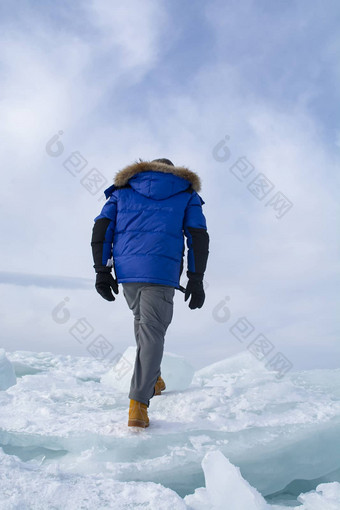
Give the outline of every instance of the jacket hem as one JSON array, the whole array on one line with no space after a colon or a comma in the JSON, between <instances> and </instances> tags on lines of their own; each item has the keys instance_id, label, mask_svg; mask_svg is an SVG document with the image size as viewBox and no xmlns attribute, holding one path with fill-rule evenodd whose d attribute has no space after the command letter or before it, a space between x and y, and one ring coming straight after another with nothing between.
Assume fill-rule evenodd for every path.
<instances>
[{"instance_id":1,"label":"jacket hem","mask_svg":"<svg viewBox=\"0 0 340 510\"><path fill-rule=\"evenodd\" d=\"M117 276L117 280L118 284L120 283L137 282L154 283L162 285L167 285L179 289L180 286L178 282L173 281L169 280L162 280L155 278L139 277L119 278Z\"/></svg>"}]
</instances>

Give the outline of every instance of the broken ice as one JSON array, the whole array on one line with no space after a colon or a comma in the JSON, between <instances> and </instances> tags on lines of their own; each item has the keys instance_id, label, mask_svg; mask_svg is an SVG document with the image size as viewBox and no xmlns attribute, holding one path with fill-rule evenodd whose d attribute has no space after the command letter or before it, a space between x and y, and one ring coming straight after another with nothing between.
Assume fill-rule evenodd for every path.
<instances>
[{"instance_id":1,"label":"broken ice","mask_svg":"<svg viewBox=\"0 0 340 510\"><path fill-rule=\"evenodd\" d=\"M16 376L13 367L11 363L7 358L4 349L0 349L0 390L6 390L11 386L16 384Z\"/></svg>"},{"instance_id":2,"label":"broken ice","mask_svg":"<svg viewBox=\"0 0 340 510\"><path fill-rule=\"evenodd\" d=\"M168 388L163 395L152 398L149 410L150 428L139 434L132 434L127 425L129 375L118 387L113 380L113 372L99 360L89 357L75 357L25 351L8 353L6 359L17 375L17 382L0 393L0 509L35 508L119 508L215 510L249 510L295 508L302 510L340 509L340 370L320 370L292 372L278 383L274 375L247 352L219 362L192 373L190 366L184 359L165 352L161 370ZM131 347L122 355L132 359L135 348Z\"/></svg>"}]
</instances>

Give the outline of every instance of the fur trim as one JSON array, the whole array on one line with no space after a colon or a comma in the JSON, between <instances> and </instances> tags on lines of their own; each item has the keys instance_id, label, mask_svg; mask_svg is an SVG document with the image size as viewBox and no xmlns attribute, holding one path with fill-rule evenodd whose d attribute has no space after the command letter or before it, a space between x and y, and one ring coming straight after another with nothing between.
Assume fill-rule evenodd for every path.
<instances>
[{"instance_id":1,"label":"fur trim","mask_svg":"<svg viewBox=\"0 0 340 510\"><path fill-rule=\"evenodd\" d=\"M117 173L114 178L114 185L117 187L121 187L127 184L128 180L136 174L145 171L155 171L167 173L171 173L187 180L191 183L193 189L198 193L201 189L201 181L199 176L194 172L185 167L178 167L169 165L159 162L155 162L141 161L130 165L124 168Z\"/></svg>"}]
</instances>

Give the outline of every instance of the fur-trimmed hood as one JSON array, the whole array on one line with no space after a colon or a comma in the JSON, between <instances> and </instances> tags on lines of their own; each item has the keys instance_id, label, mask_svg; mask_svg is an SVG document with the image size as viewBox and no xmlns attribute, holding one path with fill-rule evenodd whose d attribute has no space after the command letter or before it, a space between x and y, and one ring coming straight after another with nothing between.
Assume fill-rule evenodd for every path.
<instances>
[{"instance_id":1,"label":"fur-trimmed hood","mask_svg":"<svg viewBox=\"0 0 340 510\"><path fill-rule=\"evenodd\" d=\"M131 178L142 172L160 172L173 175L186 180L197 193L201 190L201 181L199 176L194 172L185 167L172 166L161 162L149 161L143 161L141 162L137 162L124 168L117 173L114 178L114 185L118 188L126 185Z\"/></svg>"}]
</instances>

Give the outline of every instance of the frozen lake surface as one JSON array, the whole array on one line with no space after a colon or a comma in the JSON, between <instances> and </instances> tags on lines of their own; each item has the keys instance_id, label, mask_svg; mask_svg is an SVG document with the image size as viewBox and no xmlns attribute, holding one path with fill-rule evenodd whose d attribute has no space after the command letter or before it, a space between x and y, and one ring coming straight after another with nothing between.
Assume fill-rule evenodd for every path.
<instances>
[{"instance_id":1,"label":"frozen lake surface","mask_svg":"<svg viewBox=\"0 0 340 510\"><path fill-rule=\"evenodd\" d=\"M150 428L136 433L127 427L129 400L127 396L135 348L131 347L124 353L125 367L108 370L108 366L98 359L21 351L0 353L0 509L78 509L95 508L132 509L253 510L291 508L306 510L340 510L340 370L321 370L289 372L281 381L248 351L194 372L185 359L165 351L161 369L168 390L152 399L149 410Z\"/></svg>"}]
</instances>

